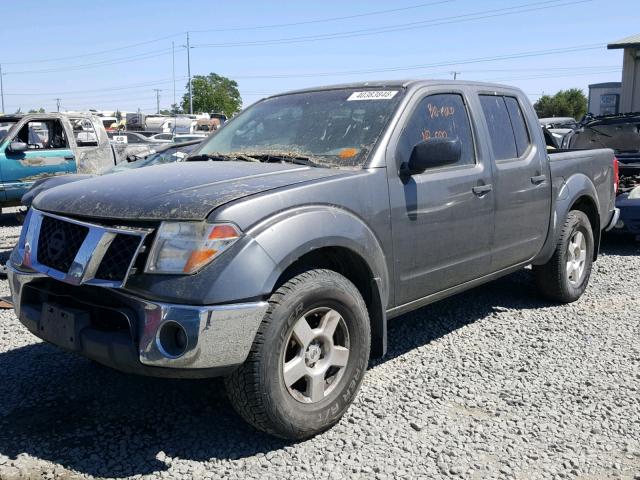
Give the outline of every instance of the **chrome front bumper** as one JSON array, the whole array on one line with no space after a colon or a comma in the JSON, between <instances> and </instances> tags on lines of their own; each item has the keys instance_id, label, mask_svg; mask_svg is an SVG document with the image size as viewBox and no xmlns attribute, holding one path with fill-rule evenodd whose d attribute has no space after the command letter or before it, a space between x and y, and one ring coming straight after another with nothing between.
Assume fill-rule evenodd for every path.
<instances>
[{"instance_id":1,"label":"chrome front bumper","mask_svg":"<svg viewBox=\"0 0 640 480\"><path fill-rule=\"evenodd\" d=\"M135 353L135 360L122 360L111 344L116 337L94 329L90 324L82 326L78 335L79 339L77 348L71 348L67 345L58 345L121 370L152 375L171 376L159 370L174 369L187 370L222 369L236 366L244 362L248 354L258 328L268 306L267 302L261 302L208 306L195 306L163 303L145 300L119 289L103 289L108 295L103 308L117 312L120 308L130 325L129 341L121 334L117 337L122 347ZM50 341L41 334L39 326L43 304L25 298L24 292L27 287L38 288L38 297L48 296L46 283L43 279L52 278L40 272L23 270L8 262L8 277L16 312L21 322L35 335ZM169 323L179 324L186 334L186 348L178 355L173 355L163 348L160 338L160 331ZM86 301L88 311L95 303L84 298L82 289L98 287L66 286L70 291L59 298L72 298L76 309ZM58 297L51 291L52 303Z\"/></svg>"}]
</instances>

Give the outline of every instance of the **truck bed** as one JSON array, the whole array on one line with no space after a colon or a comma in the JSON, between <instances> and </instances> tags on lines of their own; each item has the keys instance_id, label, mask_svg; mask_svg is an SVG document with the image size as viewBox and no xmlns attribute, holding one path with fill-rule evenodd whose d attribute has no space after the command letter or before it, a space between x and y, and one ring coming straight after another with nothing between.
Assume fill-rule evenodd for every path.
<instances>
[{"instance_id":1,"label":"truck bed","mask_svg":"<svg viewBox=\"0 0 640 480\"><path fill-rule=\"evenodd\" d=\"M608 221L609 212L614 208L615 198L613 175L613 164L614 152L611 148L589 150L575 149L560 149L548 151L550 169L554 191L559 191L570 176L583 175L591 180L595 186L600 203L600 219L602 224ZM559 198L555 194L553 198Z\"/></svg>"}]
</instances>

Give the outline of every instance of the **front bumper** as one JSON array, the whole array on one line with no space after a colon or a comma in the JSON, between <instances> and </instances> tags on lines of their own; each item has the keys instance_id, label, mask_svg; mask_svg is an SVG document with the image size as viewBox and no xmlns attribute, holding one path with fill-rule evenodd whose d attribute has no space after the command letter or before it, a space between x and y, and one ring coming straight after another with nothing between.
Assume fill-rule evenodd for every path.
<instances>
[{"instance_id":1,"label":"front bumper","mask_svg":"<svg viewBox=\"0 0 640 480\"><path fill-rule=\"evenodd\" d=\"M258 328L268 306L267 302L257 302L227 305L199 306L172 304L150 301L129 294L120 290L87 285L71 285L58 281L38 272L20 269L8 262L8 276L13 300L18 318L34 334L40 338L109 366L126 372L154 376L177 377L207 377L225 374L245 361ZM63 337L51 328L50 320L43 321L45 308L54 308L69 313L66 328L71 334ZM169 326L183 329L185 338L184 349L177 353L164 346L161 333Z\"/></svg>"}]
</instances>

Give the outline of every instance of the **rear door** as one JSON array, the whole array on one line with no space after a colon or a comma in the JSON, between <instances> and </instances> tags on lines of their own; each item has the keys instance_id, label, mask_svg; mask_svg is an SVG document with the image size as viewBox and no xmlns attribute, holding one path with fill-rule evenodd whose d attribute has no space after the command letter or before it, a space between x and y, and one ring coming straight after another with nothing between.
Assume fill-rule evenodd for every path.
<instances>
[{"instance_id":1,"label":"rear door","mask_svg":"<svg viewBox=\"0 0 640 480\"><path fill-rule=\"evenodd\" d=\"M477 132L471 118L464 90L431 90L414 96L414 100L403 114L387 150L387 163L396 282L395 297L397 306L402 305L486 274L490 268L494 207L491 189L492 177L491 164L476 146ZM399 174L400 166L408 160L414 146L419 142L442 137L460 139L463 154L456 165L430 169L408 177Z\"/></svg>"},{"instance_id":2,"label":"rear door","mask_svg":"<svg viewBox=\"0 0 640 480\"><path fill-rule=\"evenodd\" d=\"M31 118L23 124L11 140L26 143L29 148L24 152L11 152L9 147L10 141L6 144L4 153L5 157L2 167L2 177L7 201L19 200L33 182L41 178L48 176L75 172L76 168L74 155L69 143L68 133L59 118Z\"/></svg>"},{"instance_id":3,"label":"rear door","mask_svg":"<svg viewBox=\"0 0 640 480\"><path fill-rule=\"evenodd\" d=\"M479 98L484 117L488 140L495 160L494 173L494 189L496 206L494 252L492 260L495 271L528 261L538 254L546 238L551 210L551 188L546 151L537 147L542 144L538 130L537 119L527 118L524 113L532 110L523 107L516 93L492 93L480 93ZM540 139L537 143L533 139Z\"/></svg>"}]
</instances>

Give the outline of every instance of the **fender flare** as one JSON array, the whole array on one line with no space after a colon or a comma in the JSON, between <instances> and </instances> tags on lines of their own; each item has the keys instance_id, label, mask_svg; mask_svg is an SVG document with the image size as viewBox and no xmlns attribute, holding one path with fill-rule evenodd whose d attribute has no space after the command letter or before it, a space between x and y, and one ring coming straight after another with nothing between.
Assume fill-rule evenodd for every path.
<instances>
[{"instance_id":1,"label":"fender flare","mask_svg":"<svg viewBox=\"0 0 640 480\"><path fill-rule=\"evenodd\" d=\"M315 205L284 211L251 228L246 234L253 238L272 260L276 266L265 281L264 292L272 292L282 274L302 256L315 250L328 247L339 247L349 250L362 259L371 273L372 302L374 306L370 314L372 337L372 356L382 356L386 351L386 309L389 305L390 289L390 277L381 243L365 222L349 211L332 206L322 205Z\"/></svg>"}]
</instances>

